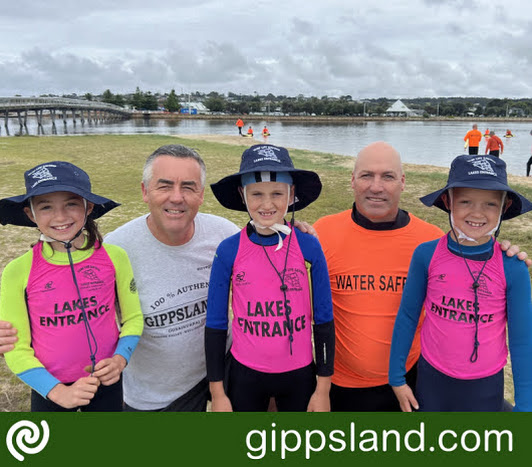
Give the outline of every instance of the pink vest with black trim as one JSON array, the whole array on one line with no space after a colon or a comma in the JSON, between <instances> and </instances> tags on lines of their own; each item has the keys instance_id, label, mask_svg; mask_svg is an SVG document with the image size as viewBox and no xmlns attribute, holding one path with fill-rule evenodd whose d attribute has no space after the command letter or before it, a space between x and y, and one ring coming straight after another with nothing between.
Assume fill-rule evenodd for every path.
<instances>
[{"instance_id":1,"label":"pink vest with black trim","mask_svg":"<svg viewBox=\"0 0 532 467\"><path fill-rule=\"evenodd\" d=\"M277 373L291 371L309 365L312 361L312 317L309 281L304 259L296 235L292 232L285 277L287 303L284 302L280 279L270 263L262 247L251 242L245 228L241 231L239 246L233 267L232 286L232 305L234 316L232 324L233 338L231 353L242 364L257 371L269 373ZM283 271L289 240L287 236L280 251L275 252L277 245L264 247L278 272ZM289 334L286 317L286 310L290 311L290 321L293 327L292 355L290 351Z\"/></svg>"},{"instance_id":2,"label":"pink vest with black trim","mask_svg":"<svg viewBox=\"0 0 532 467\"><path fill-rule=\"evenodd\" d=\"M70 265L57 265L47 262L42 255L42 241L33 246L33 258L26 291L31 329L32 346L36 357L52 375L64 383L69 383L90 374L84 371L84 367L91 365L89 346L79 298L74 284ZM96 248L90 257L74 265L76 275L87 317L97 342L96 362L112 356L116 348L119 336L115 314L115 267L104 248Z\"/></svg>"},{"instance_id":3,"label":"pink vest with black trim","mask_svg":"<svg viewBox=\"0 0 532 467\"><path fill-rule=\"evenodd\" d=\"M463 258L448 251L446 235L439 241L429 266L427 292L424 304L426 313L421 332L421 350L424 357L432 366L446 375L459 379L474 379L486 377L496 373L506 365L508 352L506 342L506 282L500 245L495 241L493 257L486 264L479 280L478 297L479 308L478 317L478 339L480 343L476 362L469 361L474 349L475 323L473 281ZM468 264L476 279L485 261L468 260Z\"/></svg>"}]
</instances>

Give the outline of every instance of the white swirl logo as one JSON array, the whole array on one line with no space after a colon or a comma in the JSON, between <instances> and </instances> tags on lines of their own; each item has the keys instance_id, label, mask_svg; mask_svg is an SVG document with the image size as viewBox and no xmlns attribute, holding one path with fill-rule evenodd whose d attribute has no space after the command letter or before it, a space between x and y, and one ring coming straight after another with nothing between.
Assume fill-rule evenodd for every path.
<instances>
[{"instance_id":1,"label":"white swirl logo","mask_svg":"<svg viewBox=\"0 0 532 467\"><path fill-rule=\"evenodd\" d=\"M28 420L21 420L13 425L9 430L6 437L6 441L9 452L19 461L24 461L24 456L18 452L17 448L21 451L27 454L35 454L41 452L47 444L49 439L49 427L46 421L41 421L42 431L42 438L40 443L36 446L27 446L36 444L38 442L41 435L38 425ZM15 446L13 443L13 439L15 436Z\"/></svg>"}]
</instances>

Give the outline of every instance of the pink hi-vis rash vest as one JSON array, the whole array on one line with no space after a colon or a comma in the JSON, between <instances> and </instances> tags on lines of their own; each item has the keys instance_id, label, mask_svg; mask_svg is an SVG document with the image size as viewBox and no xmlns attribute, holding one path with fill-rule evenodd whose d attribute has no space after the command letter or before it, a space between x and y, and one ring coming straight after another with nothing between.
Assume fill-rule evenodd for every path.
<instances>
[{"instance_id":1,"label":"pink hi-vis rash vest","mask_svg":"<svg viewBox=\"0 0 532 467\"><path fill-rule=\"evenodd\" d=\"M31 328L32 345L36 357L52 375L64 383L74 382L81 377L90 375L83 369L91 364L88 340L83 318L81 304L74 284L70 265L57 265L49 263L42 257L42 241L33 246L33 260L27 286L27 299ZM96 363L102 359L111 357L115 351L119 335L115 319L115 270L112 262L104 248L96 248L90 257L74 265L76 275L86 313L97 343Z\"/></svg>"},{"instance_id":2,"label":"pink hi-vis rash vest","mask_svg":"<svg viewBox=\"0 0 532 467\"><path fill-rule=\"evenodd\" d=\"M424 304L426 313L421 332L421 350L424 357L433 367L447 375L460 379L475 379L493 375L505 366L508 352L506 342L506 282L500 245L495 241L493 256L487 263L479 280L478 297L479 306L478 321L478 359L473 364L470 360L474 348L475 324L473 281L463 258L448 251L446 235L439 241L429 266L427 292ZM468 264L476 279L484 262L468 260Z\"/></svg>"},{"instance_id":3,"label":"pink hi-vis rash vest","mask_svg":"<svg viewBox=\"0 0 532 467\"><path fill-rule=\"evenodd\" d=\"M281 288L281 281L268 259L262 247L251 242L244 228L240 235L239 249L234 262L232 282L232 304L234 316L232 324L233 340L231 352L240 363L255 370L268 373L276 373L285 372L301 368L310 364L312 360L311 324L311 305L308 275L296 235L292 233L291 241L287 236L280 251L275 251L277 245L265 247L271 260L279 272L283 270L288 246L290 242L285 278L287 303L285 303ZM286 313L289 309L293 330L292 356L290 352L289 332L286 323Z\"/></svg>"}]
</instances>

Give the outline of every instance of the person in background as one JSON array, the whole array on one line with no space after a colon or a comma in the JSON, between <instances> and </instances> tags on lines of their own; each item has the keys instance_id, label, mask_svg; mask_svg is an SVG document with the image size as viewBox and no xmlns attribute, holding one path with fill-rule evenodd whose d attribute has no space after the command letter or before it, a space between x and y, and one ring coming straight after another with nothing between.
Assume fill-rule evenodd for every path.
<instances>
[{"instance_id":1,"label":"person in background","mask_svg":"<svg viewBox=\"0 0 532 467\"><path fill-rule=\"evenodd\" d=\"M270 133L266 125L265 125L263 129L262 130L262 136L265 137L269 136L270 134Z\"/></svg>"},{"instance_id":2,"label":"person in background","mask_svg":"<svg viewBox=\"0 0 532 467\"><path fill-rule=\"evenodd\" d=\"M238 129L239 133L239 135L242 135L242 129L244 125L244 123L242 119L240 118L236 121L236 125Z\"/></svg>"},{"instance_id":3,"label":"person in background","mask_svg":"<svg viewBox=\"0 0 532 467\"><path fill-rule=\"evenodd\" d=\"M482 133L478 129L478 125L474 124L471 130L468 131L464 138L464 140L468 146L469 154L478 154L479 146L480 142L482 139Z\"/></svg>"},{"instance_id":4,"label":"person in background","mask_svg":"<svg viewBox=\"0 0 532 467\"><path fill-rule=\"evenodd\" d=\"M495 131L491 130L489 135L490 136L486 143L486 149L485 153L493 156L498 157L503 154L504 146L502 141L497 135L496 137Z\"/></svg>"},{"instance_id":5,"label":"person in background","mask_svg":"<svg viewBox=\"0 0 532 467\"><path fill-rule=\"evenodd\" d=\"M528 177L530 175L530 171L532 164L532 148L531 150L531 155L528 161L527 162L526 176ZM530 135L532 135L532 129L530 132Z\"/></svg>"},{"instance_id":6,"label":"person in background","mask_svg":"<svg viewBox=\"0 0 532 467\"><path fill-rule=\"evenodd\" d=\"M248 128L247 133L248 136L253 137L253 130L251 124Z\"/></svg>"}]
</instances>

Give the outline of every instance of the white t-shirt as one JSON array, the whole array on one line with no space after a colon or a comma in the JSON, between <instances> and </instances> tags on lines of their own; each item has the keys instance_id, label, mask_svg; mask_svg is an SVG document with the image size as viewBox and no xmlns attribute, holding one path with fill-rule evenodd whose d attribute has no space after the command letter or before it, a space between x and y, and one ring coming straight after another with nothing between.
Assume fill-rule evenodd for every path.
<instances>
[{"instance_id":1,"label":"white t-shirt","mask_svg":"<svg viewBox=\"0 0 532 467\"><path fill-rule=\"evenodd\" d=\"M157 410L165 407L197 385L206 375L204 344L204 331L209 281L213 258L220 242L240 230L235 224L223 218L208 214L198 213L195 219L195 230L193 238L186 244L179 246L169 246L158 241L149 230L146 219L149 215L144 215L129 222L107 235L103 241L122 247L127 253L131 262L144 317L144 328L142 336L123 374L124 400L130 406L139 410Z\"/></svg>"}]
</instances>

